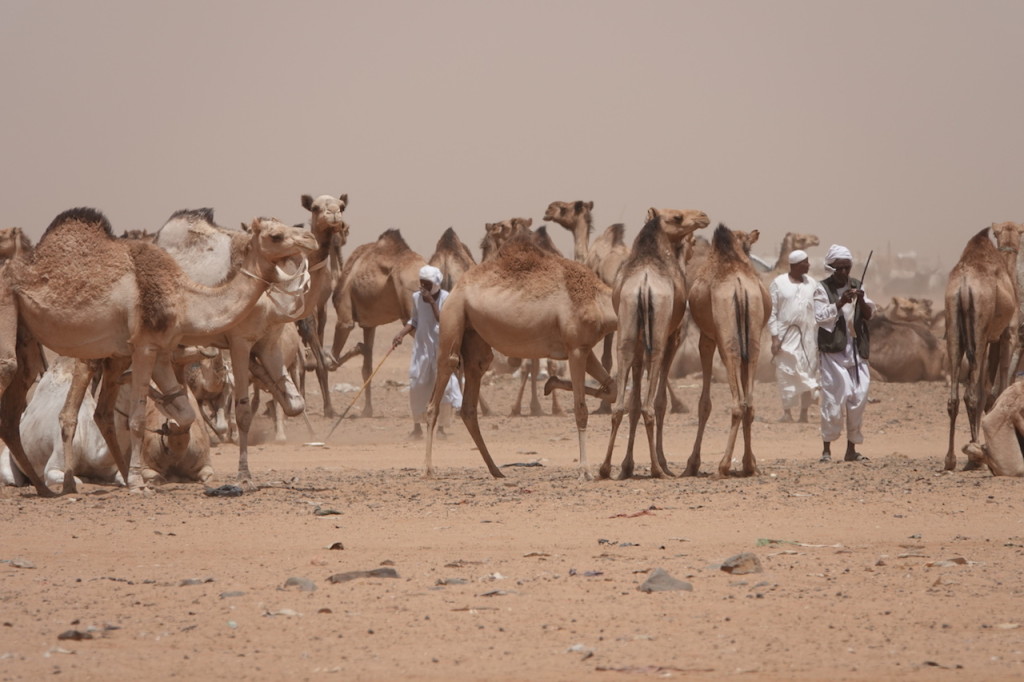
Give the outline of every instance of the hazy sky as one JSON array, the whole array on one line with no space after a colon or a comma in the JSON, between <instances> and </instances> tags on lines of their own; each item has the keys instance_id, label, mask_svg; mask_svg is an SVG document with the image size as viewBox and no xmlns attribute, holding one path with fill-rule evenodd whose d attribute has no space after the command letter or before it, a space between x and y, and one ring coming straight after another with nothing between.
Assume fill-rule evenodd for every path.
<instances>
[{"instance_id":1,"label":"hazy sky","mask_svg":"<svg viewBox=\"0 0 1024 682\"><path fill-rule=\"evenodd\" d=\"M538 226L550 200L593 200L596 229L625 221L630 242L649 207L698 208L733 228L761 230L757 254L773 257L786 230L819 234L818 258L832 241L859 251L917 250L926 263L951 266L969 236L996 220L1024 221L1024 1L654 1L561 0L302 2L0 0L0 170L3 201L0 226L21 225L36 239L57 213L78 205L103 210L118 232L133 228L157 229L174 210L210 206L223 226L269 214L290 223L305 220L300 194L349 193L352 233L346 252L395 226L427 258L442 231L451 225L476 253L485 222L526 215ZM569 234L552 225L558 244L571 256Z\"/></svg>"}]
</instances>

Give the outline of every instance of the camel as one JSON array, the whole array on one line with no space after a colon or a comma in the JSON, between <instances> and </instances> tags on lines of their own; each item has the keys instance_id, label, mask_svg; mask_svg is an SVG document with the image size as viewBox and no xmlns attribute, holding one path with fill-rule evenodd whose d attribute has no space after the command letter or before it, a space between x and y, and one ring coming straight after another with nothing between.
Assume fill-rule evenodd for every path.
<instances>
[{"instance_id":1,"label":"camel","mask_svg":"<svg viewBox=\"0 0 1024 682\"><path fill-rule=\"evenodd\" d=\"M298 384L301 375L305 370L304 355L302 351L302 341L297 323L283 326L279 341L282 360L286 371L292 382ZM267 409L268 414L274 425L274 441L279 442L287 442L284 420L284 416L279 413L277 401L272 399L268 402ZM260 400L259 396L261 389L273 395L269 387L262 381L254 378L254 386L252 406L252 413L257 415Z\"/></svg>"},{"instance_id":2,"label":"camel","mask_svg":"<svg viewBox=\"0 0 1024 682\"><path fill-rule=\"evenodd\" d=\"M66 472L61 426L58 417L70 388L76 359L59 356L49 367L36 386L21 418L20 433L27 457L34 471L40 471L47 486L62 485ZM99 428L91 419L97 405L91 393L87 393L79 409L79 418L83 423L83 428L78 429L71 444L77 464L74 473L76 486L80 485L82 478L108 483L124 484L124 480ZM0 454L0 481L9 485L25 485L29 482L25 472L12 461L10 449L6 448Z\"/></svg>"},{"instance_id":3,"label":"camel","mask_svg":"<svg viewBox=\"0 0 1024 682\"><path fill-rule=\"evenodd\" d=\"M811 247L818 246L820 242L818 236L811 234L807 234L788 232L784 235L780 248L779 255L771 271L765 274L766 281L771 282L776 276L789 272L789 263L788 259L791 252L795 250L805 250Z\"/></svg>"},{"instance_id":4,"label":"camel","mask_svg":"<svg viewBox=\"0 0 1024 682\"><path fill-rule=\"evenodd\" d=\"M525 235L539 248L560 258L563 256L554 244L543 225L531 232L532 219L516 217L497 222L485 224L485 235L480 245L482 256L481 262L485 262L494 257L500 247L515 235ZM523 364L523 359L507 357L499 353L498 364L511 373L518 372L520 383L516 398L510 413L511 416L522 416L522 403L527 383L530 383L530 416L544 415L539 398L538 381L540 375L542 358L528 358ZM557 394L552 394L551 414L556 416L564 413L558 402ZM549 376L559 373L555 362L549 359L547 369ZM486 415L491 413L481 397L480 409Z\"/></svg>"},{"instance_id":5,"label":"camel","mask_svg":"<svg viewBox=\"0 0 1024 682\"><path fill-rule=\"evenodd\" d=\"M117 395L111 375L105 376L98 403L97 418L131 492L146 491L141 474L141 458L147 393L152 379L163 394L171 433L187 432L195 415L170 363L170 354L187 335L222 333L245 317L278 275L278 264L302 256L316 246L311 235L268 218L253 219L236 275L219 286L209 287L191 281L168 253L146 241L114 239L109 220L93 208L75 208L56 216L30 257L15 258L4 267L0 299L0 434L21 467L30 469L17 426L25 407L31 372L38 368L40 359L31 342L41 343L56 353L82 359L115 359L121 364L131 361L131 451L127 464L113 442L113 402ZM41 497L55 495L36 473L29 477ZM64 493L75 490L71 463L64 482ZM78 417L75 402L70 419Z\"/></svg>"},{"instance_id":6,"label":"camel","mask_svg":"<svg viewBox=\"0 0 1024 682\"><path fill-rule=\"evenodd\" d=\"M196 399L200 414L210 431L209 435L220 443L226 443L235 440L231 423L233 416L232 406L234 393L234 383L229 356L225 357L226 351L218 349L205 349L191 362L185 364L183 374L187 386ZM207 350L215 351L208 354Z\"/></svg>"},{"instance_id":7,"label":"camel","mask_svg":"<svg viewBox=\"0 0 1024 682\"><path fill-rule=\"evenodd\" d=\"M311 287L309 295L312 299L310 316L298 323L303 342L312 350L323 403L323 412L325 417L335 416L330 399L328 368L330 361L324 354L324 337L327 317L326 308L340 277L342 262L341 250L348 238L349 226L341 217L348 204L348 194L343 194L336 198L330 195L320 195L314 199L311 195L301 195L301 205L311 213L310 228L324 253L315 258L310 270L315 273L322 268L330 268L324 271L324 276L311 277Z\"/></svg>"},{"instance_id":8,"label":"camel","mask_svg":"<svg viewBox=\"0 0 1024 682\"><path fill-rule=\"evenodd\" d=\"M493 258L468 271L452 291L441 311L437 377L427 416L428 422L424 476L434 476L431 453L439 406L451 373L460 367L466 372L462 417L490 473L497 478L504 477L486 448L475 413L481 378L492 360L492 348L511 357L568 359L571 382L554 376L549 378L544 393L557 389L572 389L580 452L579 467L581 478L590 479L586 456L587 394L614 400L616 384L594 355L592 348L617 326L610 290L584 265L554 255L540 249L528 234L518 234L505 243ZM586 373L598 380L599 388L585 386Z\"/></svg>"},{"instance_id":9,"label":"camel","mask_svg":"<svg viewBox=\"0 0 1024 682\"><path fill-rule=\"evenodd\" d=\"M357 354L363 355L362 378L368 383L373 372L373 346L376 327L398 320L406 321L411 317L413 301L412 294L419 288L419 271L426 263L422 257L411 250L397 229L389 229L380 235L377 241L357 247L345 263L332 299L337 317L332 348L332 370ZM363 341L343 356L341 352L356 323L363 329ZM364 392L363 417L373 417L372 387L367 385Z\"/></svg>"},{"instance_id":10,"label":"camel","mask_svg":"<svg viewBox=\"0 0 1024 682\"><path fill-rule=\"evenodd\" d=\"M33 247L31 240L25 234L21 227L11 227L9 228L0 229L0 264L4 263L20 254L30 254Z\"/></svg>"},{"instance_id":11,"label":"camel","mask_svg":"<svg viewBox=\"0 0 1024 682\"><path fill-rule=\"evenodd\" d=\"M576 201L572 202L555 201L550 203L546 210L544 219L554 221L572 233L574 238L574 259L595 271L606 285L613 288L618 269L630 254L630 250L624 243L624 224L618 223L609 226L593 244L588 244L590 235L593 230L592 216L593 202ZM611 371L613 359L614 334L604 340L602 356L602 364L606 370ZM603 404L598 408L597 413L608 413L612 406Z\"/></svg>"},{"instance_id":12,"label":"camel","mask_svg":"<svg viewBox=\"0 0 1024 682\"><path fill-rule=\"evenodd\" d=\"M663 429L667 398L668 371L680 338L682 321L686 306L686 281L678 257L679 246L686 235L709 224L708 216L702 211L661 210L650 208L647 222L634 241L629 257L623 263L616 278L612 296L618 319L617 400L612 410L611 430L606 457L599 470L600 479L609 477L616 436L628 401L630 405L629 435L626 455L620 469L620 480L632 477L634 467L633 447L638 419L643 414L651 458L651 476L656 479L671 475L663 449ZM641 404L642 376L648 375L648 385ZM627 383L632 372L632 386L627 392Z\"/></svg>"},{"instance_id":13,"label":"camel","mask_svg":"<svg viewBox=\"0 0 1024 682\"><path fill-rule=\"evenodd\" d=\"M962 359L967 358L967 377L964 399L971 431L971 443L978 443L982 414L990 399L996 398L1007 384L1019 316L1017 295L1013 279L1016 258L1020 243L1020 233L1014 228L1001 230L991 226L980 231L969 240L959 260L950 273L945 295L946 340L950 374L950 395L947 406L950 421L949 440L944 466L945 470L956 469L955 438L955 424L959 409L959 391ZM983 464L976 449L966 449L969 457L964 470L977 469ZM992 235L1002 242L998 250L992 242Z\"/></svg>"},{"instance_id":14,"label":"camel","mask_svg":"<svg viewBox=\"0 0 1024 682\"><path fill-rule=\"evenodd\" d=\"M884 313L878 312L867 323L871 341L870 369L873 377L890 382L940 381L946 377L946 364L945 350L939 341L925 325L891 319Z\"/></svg>"},{"instance_id":15,"label":"camel","mask_svg":"<svg viewBox=\"0 0 1024 682\"><path fill-rule=\"evenodd\" d=\"M469 249L459 238L453 228L449 227L437 242L434 253L427 263L440 269L442 273L442 289L450 291L466 271L476 265L476 261Z\"/></svg>"},{"instance_id":16,"label":"camel","mask_svg":"<svg viewBox=\"0 0 1024 682\"><path fill-rule=\"evenodd\" d=\"M1009 476L1020 477L1024 476L1024 399L1024 380L1018 377L1016 381L1000 394L993 406L981 419L981 432L984 442L971 442L963 447L971 459L984 462L994 476Z\"/></svg>"},{"instance_id":17,"label":"camel","mask_svg":"<svg viewBox=\"0 0 1024 682\"><path fill-rule=\"evenodd\" d=\"M764 283L743 252L743 244L756 242L758 231L736 234L720 223L713 234L711 252L695 277L689 293L689 303L692 316L700 332L699 347L703 377L702 391L698 406L698 432L684 475L694 476L699 473L702 437L711 411L710 385L713 355L716 347L727 371L733 401L731 425L724 455L718 466L718 477L729 476L733 451L739 427L742 422L744 443L743 475L759 474L751 444L751 427L754 415L753 390L763 334L771 309L770 297Z\"/></svg>"},{"instance_id":18,"label":"camel","mask_svg":"<svg viewBox=\"0 0 1024 682\"><path fill-rule=\"evenodd\" d=\"M292 227L312 248L307 261L303 261L288 274L279 268L276 280L247 312L230 328L212 333L194 333L183 335L182 344L229 349L235 389L234 415L238 434L239 456L237 479L244 487L255 489L248 463L248 434L254 413L250 401L250 376L260 376L287 415L298 415L305 409L305 403L284 364L280 340L285 326L308 316L315 305L311 294L330 276L326 268L332 235L329 231L311 232ZM221 228L215 223L212 208L176 211L157 232L155 243L170 254L186 274L196 281L209 286L218 285L235 275L249 237L245 232Z\"/></svg>"}]
</instances>

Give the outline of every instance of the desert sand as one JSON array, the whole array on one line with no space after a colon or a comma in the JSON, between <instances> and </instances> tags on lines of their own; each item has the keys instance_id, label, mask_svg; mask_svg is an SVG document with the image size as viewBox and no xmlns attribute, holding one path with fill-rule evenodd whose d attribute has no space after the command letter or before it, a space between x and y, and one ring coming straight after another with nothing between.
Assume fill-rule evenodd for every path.
<instances>
[{"instance_id":1,"label":"desert sand","mask_svg":"<svg viewBox=\"0 0 1024 682\"><path fill-rule=\"evenodd\" d=\"M315 386L307 394L313 433L298 418L288 420L289 443L270 443L271 425L262 415L253 430L264 439L250 451L260 490L237 497L207 497L204 490L233 482L238 450L229 443L215 448L216 477L207 484L170 484L145 497L108 485L86 484L80 494L44 501L26 489L0 489L0 680L553 680L734 679L753 680L1017 680L1024 669L1024 511L1020 480L993 478L987 471L942 473L948 426L945 384L873 384L866 422L865 463L821 464L817 424L782 424L774 384L758 384L754 440L761 476L718 480L711 476L724 449L729 410L728 388L717 383L700 477L651 480L643 428L637 438L638 476L632 480L579 481L576 473L577 441L573 416L482 417L485 438L507 478L491 479L460 422L435 447L436 480L422 478L423 442L408 440L407 344L386 358L374 382L375 418L345 418L322 446L333 419L324 419ZM668 416L665 440L672 471L681 472L692 445L697 417L694 413ZM609 417L591 414L587 438L590 469L595 472L607 448ZM508 414L518 381L505 375L483 389L500 415ZM646 592L638 589L659 569L692 589ZM761 572L728 573L722 563L745 552L755 556ZM332 386L361 385L356 362L332 373ZM692 410L700 390L697 379L673 381ZM352 389L333 394L340 409L352 402ZM617 468L625 447L624 427L613 460ZM390 339L398 325L378 330L377 339ZM967 438L962 410L957 445Z\"/></svg>"}]
</instances>

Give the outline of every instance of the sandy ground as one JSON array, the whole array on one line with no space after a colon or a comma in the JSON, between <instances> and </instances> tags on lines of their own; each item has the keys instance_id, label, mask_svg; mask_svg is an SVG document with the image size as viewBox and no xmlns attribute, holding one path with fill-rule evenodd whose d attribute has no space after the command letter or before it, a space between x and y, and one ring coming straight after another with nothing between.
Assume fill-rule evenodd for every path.
<instances>
[{"instance_id":1,"label":"sandy ground","mask_svg":"<svg viewBox=\"0 0 1024 682\"><path fill-rule=\"evenodd\" d=\"M577 478L577 440L572 417L484 417L484 434L499 466L540 462L543 466L506 466L504 479L490 478L461 423L435 448L436 480L422 479L423 444L407 440L406 345L386 360L375 381L376 417L345 419L324 446L316 446L331 425L315 392L310 397L312 435L300 419L289 419L290 443L262 442L251 453L261 490L233 498L207 497L201 484L169 485L144 498L107 485L90 484L78 495L45 501L21 489L0 489L0 680L281 679L322 680L626 680L659 678L773 680L1010 680L1024 676L1024 511L1019 480L994 479L987 472L941 473L948 427L944 384L874 385L866 422L868 463L820 464L816 424L781 424L773 384L759 385L754 443L762 475L721 480L710 477L724 448L729 406L727 387L717 384L700 478L650 480L645 437L638 436L637 479L582 482ZM691 449L696 423L692 414L670 416L665 430L670 463L678 473ZM592 414L587 443L593 472L607 449L609 418ZM216 447L214 486L234 482L237 450L229 445ZM517 385L505 376L485 390L493 406L507 415ZM693 589L648 593L638 589L659 568ZM753 553L763 570L748 574L727 573L722 562L740 553ZM358 367L349 365L332 374L332 384L359 384ZM379 569L395 573L331 583L332 575ZM691 408L700 392L696 381L675 381ZM334 405L345 408L354 393L338 393ZM616 470L626 442L622 431L614 459ZM391 339L393 328L380 329L377 339Z\"/></svg>"}]
</instances>

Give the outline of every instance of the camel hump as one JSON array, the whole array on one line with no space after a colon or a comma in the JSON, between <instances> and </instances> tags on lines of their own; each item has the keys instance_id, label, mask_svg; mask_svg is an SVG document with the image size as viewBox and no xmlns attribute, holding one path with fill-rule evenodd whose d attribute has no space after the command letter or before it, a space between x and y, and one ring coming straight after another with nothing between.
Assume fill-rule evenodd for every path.
<instances>
[{"instance_id":1,"label":"camel hump","mask_svg":"<svg viewBox=\"0 0 1024 682\"><path fill-rule=\"evenodd\" d=\"M714 232L712 238L712 249L726 260L740 262L744 259L736 248L736 242L732 231L724 223L719 223Z\"/></svg>"},{"instance_id":2,"label":"camel hump","mask_svg":"<svg viewBox=\"0 0 1024 682\"><path fill-rule=\"evenodd\" d=\"M198 209L184 209L174 212L169 218L167 222L178 220L183 220L191 224L202 223L206 223L211 226L218 227L214 218L214 209L207 207Z\"/></svg>"},{"instance_id":3,"label":"camel hump","mask_svg":"<svg viewBox=\"0 0 1024 682\"><path fill-rule=\"evenodd\" d=\"M393 252L411 250L401 234L399 228L390 228L384 232L379 236L377 241L380 246L389 248Z\"/></svg>"},{"instance_id":4,"label":"camel hump","mask_svg":"<svg viewBox=\"0 0 1024 682\"><path fill-rule=\"evenodd\" d=\"M86 207L76 207L63 212L54 219L44 232L40 242L50 234L66 226L79 225L101 230L109 239L114 239L112 228L108 219L97 209Z\"/></svg>"},{"instance_id":5,"label":"camel hump","mask_svg":"<svg viewBox=\"0 0 1024 682\"><path fill-rule=\"evenodd\" d=\"M165 331L174 323L175 315L172 302L179 299L180 283L177 276L181 271L177 263L171 255L159 246L146 242L131 242L129 248L134 267L136 282L139 293L139 303L142 325L148 330L159 332Z\"/></svg>"},{"instance_id":6,"label":"camel hump","mask_svg":"<svg viewBox=\"0 0 1024 682\"><path fill-rule=\"evenodd\" d=\"M606 232L610 237L613 245L625 245L624 237L625 231L625 223L615 223L606 228Z\"/></svg>"},{"instance_id":7,"label":"camel hump","mask_svg":"<svg viewBox=\"0 0 1024 682\"><path fill-rule=\"evenodd\" d=\"M448 227L444 232L439 240L437 245L439 248L443 247L454 250L458 248L458 246L461 242L453 228L454 227Z\"/></svg>"}]
</instances>

